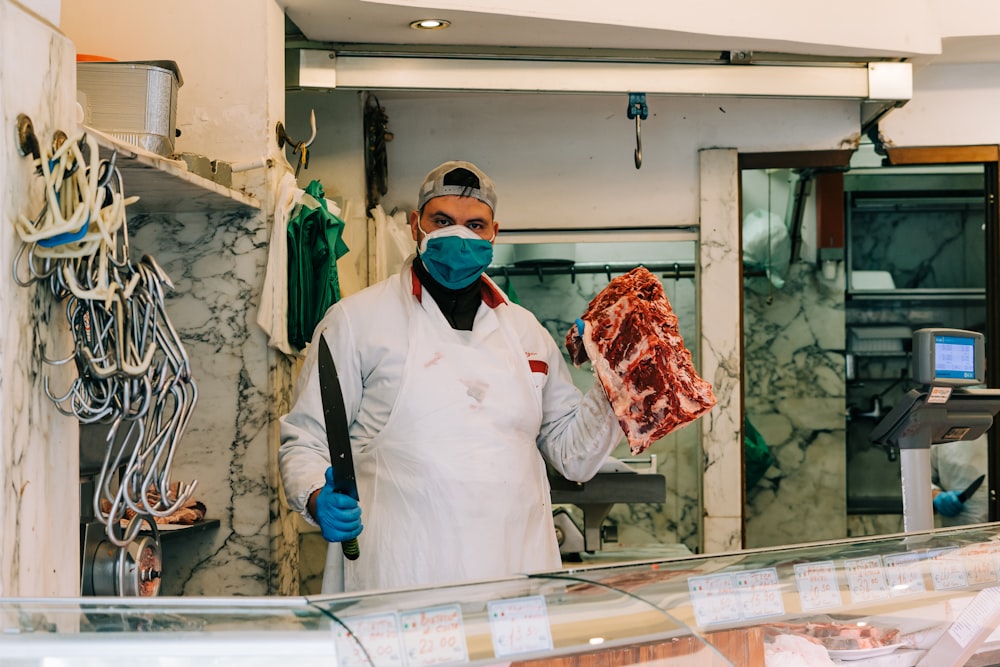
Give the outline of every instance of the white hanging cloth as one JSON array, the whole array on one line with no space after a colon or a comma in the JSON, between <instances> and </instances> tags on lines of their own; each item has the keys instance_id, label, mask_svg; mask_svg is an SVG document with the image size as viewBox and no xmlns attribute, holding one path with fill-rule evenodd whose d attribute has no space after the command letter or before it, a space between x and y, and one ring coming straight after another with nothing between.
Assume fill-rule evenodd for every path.
<instances>
[{"instance_id":1,"label":"white hanging cloth","mask_svg":"<svg viewBox=\"0 0 1000 667\"><path fill-rule=\"evenodd\" d=\"M415 251L415 244L407 218L406 212L401 210L390 216L386 214L380 204L369 211L374 222L375 238L373 284L390 276L397 274L405 261Z\"/></svg>"},{"instance_id":2,"label":"white hanging cloth","mask_svg":"<svg viewBox=\"0 0 1000 667\"><path fill-rule=\"evenodd\" d=\"M266 268L260 303L257 315L257 323L269 336L268 345L290 355L295 354L288 341L286 320L287 312L287 227L291 210L304 192L297 187L294 175L289 171L284 174L278 185Z\"/></svg>"}]
</instances>

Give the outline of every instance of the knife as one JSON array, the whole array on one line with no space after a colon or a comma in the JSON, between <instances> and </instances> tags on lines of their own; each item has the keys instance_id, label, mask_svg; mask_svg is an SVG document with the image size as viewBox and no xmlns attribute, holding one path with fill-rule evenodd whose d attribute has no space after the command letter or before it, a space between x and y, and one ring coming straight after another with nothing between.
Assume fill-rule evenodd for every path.
<instances>
[{"instance_id":1,"label":"knife","mask_svg":"<svg viewBox=\"0 0 1000 667\"><path fill-rule=\"evenodd\" d=\"M971 497L984 481L986 475L984 473L978 477L966 488L958 494L958 499L964 503Z\"/></svg>"},{"instance_id":2,"label":"knife","mask_svg":"<svg viewBox=\"0 0 1000 667\"><path fill-rule=\"evenodd\" d=\"M358 496L345 405L334 361L324 335L321 334L319 340L319 383L331 463L334 469L334 491L348 495L358 501ZM357 538L353 538L341 543L344 556L350 560L358 559L360 552Z\"/></svg>"}]
</instances>

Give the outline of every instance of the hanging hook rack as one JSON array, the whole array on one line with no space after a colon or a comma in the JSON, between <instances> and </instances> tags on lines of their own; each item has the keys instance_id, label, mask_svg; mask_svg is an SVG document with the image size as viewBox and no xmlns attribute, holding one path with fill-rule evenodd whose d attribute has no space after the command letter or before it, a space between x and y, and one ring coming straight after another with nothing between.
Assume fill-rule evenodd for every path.
<instances>
[{"instance_id":1,"label":"hanging hook rack","mask_svg":"<svg viewBox=\"0 0 1000 667\"><path fill-rule=\"evenodd\" d=\"M304 167L308 170L308 149L316 138L317 130L315 115L315 110L310 110L310 119L311 135L307 141L296 141L289 136L282 122L278 121L276 125L276 140L279 148L284 148L286 144L293 146L293 153L299 156L296 165L295 175L298 176L300 167Z\"/></svg>"},{"instance_id":2,"label":"hanging hook rack","mask_svg":"<svg viewBox=\"0 0 1000 667\"><path fill-rule=\"evenodd\" d=\"M642 161L641 126L641 120L645 120L648 116L648 107L646 103L646 93L629 93L629 105L627 111L628 118L635 119L636 143L636 148L634 152L634 162L636 170L641 167Z\"/></svg>"}]
</instances>

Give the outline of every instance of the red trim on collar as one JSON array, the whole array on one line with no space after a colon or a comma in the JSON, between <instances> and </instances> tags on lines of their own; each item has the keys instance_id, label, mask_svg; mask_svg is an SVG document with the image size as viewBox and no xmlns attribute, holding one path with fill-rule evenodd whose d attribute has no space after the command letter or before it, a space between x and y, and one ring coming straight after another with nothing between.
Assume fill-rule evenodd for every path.
<instances>
[{"instance_id":1,"label":"red trim on collar","mask_svg":"<svg viewBox=\"0 0 1000 667\"><path fill-rule=\"evenodd\" d=\"M416 297L418 303L422 303L422 287L420 282L413 268L411 266L411 271L412 287L411 289L412 295Z\"/></svg>"},{"instance_id":2,"label":"red trim on collar","mask_svg":"<svg viewBox=\"0 0 1000 667\"><path fill-rule=\"evenodd\" d=\"M481 292L483 301L489 308L495 308L506 303L506 299L500 290L487 280L480 278ZM418 302L422 302L422 286L413 268L411 266L411 292Z\"/></svg>"},{"instance_id":3,"label":"red trim on collar","mask_svg":"<svg viewBox=\"0 0 1000 667\"><path fill-rule=\"evenodd\" d=\"M483 302L487 304L490 308L495 308L506 303L505 297L495 285L486 279L480 278L482 295Z\"/></svg>"}]
</instances>

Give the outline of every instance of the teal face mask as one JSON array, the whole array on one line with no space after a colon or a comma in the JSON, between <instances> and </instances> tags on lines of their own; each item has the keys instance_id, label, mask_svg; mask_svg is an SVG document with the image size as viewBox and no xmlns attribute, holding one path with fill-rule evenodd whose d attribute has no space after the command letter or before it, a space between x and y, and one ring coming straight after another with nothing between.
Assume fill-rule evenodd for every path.
<instances>
[{"instance_id":1,"label":"teal face mask","mask_svg":"<svg viewBox=\"0 0 1000 667\"><path fill-rule=\"evenodd\" d=\"M425 234L418 247L420 257L428 273L443 286L455 290L466 287L474 282L489 265L493 257L492 243L479 237L476 233L462 225L452 225Z\"/></svg>"}]
</instances>

